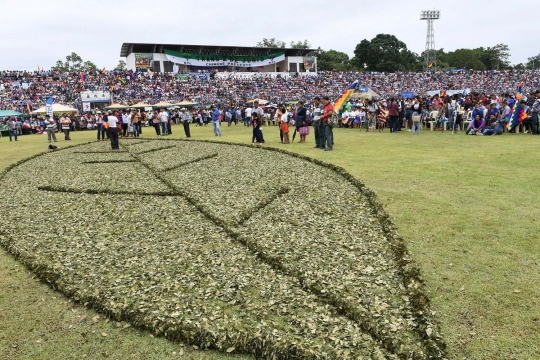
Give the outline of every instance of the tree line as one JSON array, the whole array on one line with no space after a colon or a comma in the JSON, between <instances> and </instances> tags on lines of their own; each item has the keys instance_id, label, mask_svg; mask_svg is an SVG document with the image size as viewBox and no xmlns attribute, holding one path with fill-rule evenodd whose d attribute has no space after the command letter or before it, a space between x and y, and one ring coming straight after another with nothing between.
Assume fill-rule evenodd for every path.
<instances>
[{"instance_id":1,"label":"tree line","mask_svg":"<svg viewBox=\"0 0 540 360\"><path fill-rule=\"evenodd\" d=\"M351 59L348 54L333 49L327 50L317 49L317 60L318 70L325 71L335 70L340 71L370 71L385 72L408 71L422 71L424 67L424 53L418 54L409 50L406 44L393 35L385 34L379 34L370 40L365 39L355 46L354 55ZM446 71L450 69L482 70L535 69L540 67L540 54L529 58L527 63L513 65L509 63L510 51L507 44L497 44L491 47L482 47L474 49L463 48L447 52L442 49L436 50L436 56L437 60L435 66L437 70ZM285 48L285 43L274 38L264 40L256 44L257 47L268 47ZM310 48L312 44L307 40L290 43L292 48Z\"/></svg>"},{"instance_id":2,"label":"tree line","mask_svg":"<svg viewBox=\"0 0 540 360\"><path fill-rule=\"evenodd\" d=\"M333 49L324 50L319 47L316 51L317 61L317 70L322 71L368 71L385 72L408 71L422 71L424 67L424 53L418 54L409 50L406 44L393 35L385 34L379 34L370 40L365 39L355 46L354 55L351 59L348 54ZM514 65L510 64L510 51L507 44L497 44L491 47L482 47L474 49L463 48L447 52L442 49L436 50L436 69L442 71L453 69L480 70L504 70L513 69L520 70L540 68L540 54L529 58L527 62ZM52 70L76 72L88 69L98 69L92 61L85 61L74 52L67 56L65 61L58 60ZM264 38L256 43L255 47L280 48L286 48L286 42L274 38ZM307 39L290 42L290 48L307 49L311 48L311 43ZM114 70L123 70L127 67L125 61L121 60Z\"/></svg>"}]
</instances>

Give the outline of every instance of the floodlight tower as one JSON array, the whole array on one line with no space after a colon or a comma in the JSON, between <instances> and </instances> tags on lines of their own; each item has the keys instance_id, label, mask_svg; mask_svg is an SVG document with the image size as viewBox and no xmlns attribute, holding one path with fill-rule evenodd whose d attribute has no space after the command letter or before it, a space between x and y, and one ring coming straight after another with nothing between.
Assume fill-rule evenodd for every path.
<instances>
[{"instance_id":1,"label":"floodlight tower","mask_svg":"<svg viewBox=\"0 0 540 360\"><path fill-rule=\"evenodd\" d=\"M425 62L424 67L425 71L436 70L436 55L435 44L434 31L433 24L434 20L438 20L440 17L440 11L434 10L421 11L421 20L426 20L428 24L426 41L425 54Z\"/></svg>"}]
</instances>

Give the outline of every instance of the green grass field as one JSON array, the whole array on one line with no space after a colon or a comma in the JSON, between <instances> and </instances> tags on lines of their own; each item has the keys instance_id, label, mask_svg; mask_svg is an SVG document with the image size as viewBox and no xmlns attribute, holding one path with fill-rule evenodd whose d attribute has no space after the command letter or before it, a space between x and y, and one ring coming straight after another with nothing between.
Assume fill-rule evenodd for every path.
<instances>
[{"instance_id":1,"label":"green grass field","mask_svg":"<svg viewBox=\"0 0 540 360\"><path fill-rule=\"evenodd\" d=\"M335 130L335 149L332 153L313 149L313 135L308 136L308 143L280 145L278 127L263 128L267 146L282 148L333 163L344 168L375 191L396 224L416 262L422 270L432 307L448 346L449 357L456 359L540 359L540 281L540 209L540 180L537 167L540 162L538 147L539 138L521 134L507 134L495 137L473 137L457 134L424 131L418 136L405 132L394 135L387 133L366 133L358 130L340 129ZM218 359L238 357L195 349L170 342L105 319L82 305L73 303L38 280L4 250L0 250L0 359L59 359L74 358L160 359L169 358ZM17 143L0 137L0 170L17 161L46 150L47 144L46 136L22 136ZM250 143L252 130L239 125L231 128L224 127L222 141ZM72 134L72 142L66 142L59 136L58 147L82 143L94 139L96 132L77 132ZM192 127L192 139L215 139L211 127ZM174 126L172 138L183 137L182 126ZM153 129L145 128L143 137L155 138ZM17 191L17 184L1 184Z\"/></svg>"}]
</instances>

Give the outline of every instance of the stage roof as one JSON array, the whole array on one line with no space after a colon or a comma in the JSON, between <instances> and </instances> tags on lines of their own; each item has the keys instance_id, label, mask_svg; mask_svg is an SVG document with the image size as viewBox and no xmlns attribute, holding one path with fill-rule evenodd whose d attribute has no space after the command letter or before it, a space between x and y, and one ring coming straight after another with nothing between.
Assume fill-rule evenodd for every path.
<instances>
[{"instance_id":1,"label":"stage roof","mask_svg":"<svg viewBox=\"0 0 540 360\"><path fill-rule=\"evenodd\" d=\"M165 48L166 49L182 52L192 53L204 55L209 55L214 54L218 55L241 56L255 56L268 55L280 50L285 51L285 56L313 56L317 50L315 49L298 49L286 48L284 49L270 48L232 46L193 45L165 44L131 43L124 43L121 48L120 57L126 57L132 53L163 53Z\"/></svg>"}]
</instances>

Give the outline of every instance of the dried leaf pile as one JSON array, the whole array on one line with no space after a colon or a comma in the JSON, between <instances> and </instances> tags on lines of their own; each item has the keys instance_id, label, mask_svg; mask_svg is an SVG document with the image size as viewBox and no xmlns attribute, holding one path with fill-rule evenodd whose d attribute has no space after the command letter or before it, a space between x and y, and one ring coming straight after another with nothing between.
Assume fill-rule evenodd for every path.
<instances>
[{"instance_id":1,"label":"dried leaf pile","mask_svg":"<svg viewBox=\"0 0 540 360\"><path fill-rule=\"evenodd\" d=\"M205 348L231 352L249 353L262 358L305 359L443 359L444 343L431 319L419 275L394 227L370 191L340 168L289 153L221 143L171 140L122 140L120 152L110 152L106 143L93 143L36 156L7 169L1 177L5 184L17 184L17 191L7 185L0 190L0 213L3 223L0 233L0 243L47 282L78 301L85 302L119 320L124 320L158 334Z\"/></svg>"}]
</instances>

